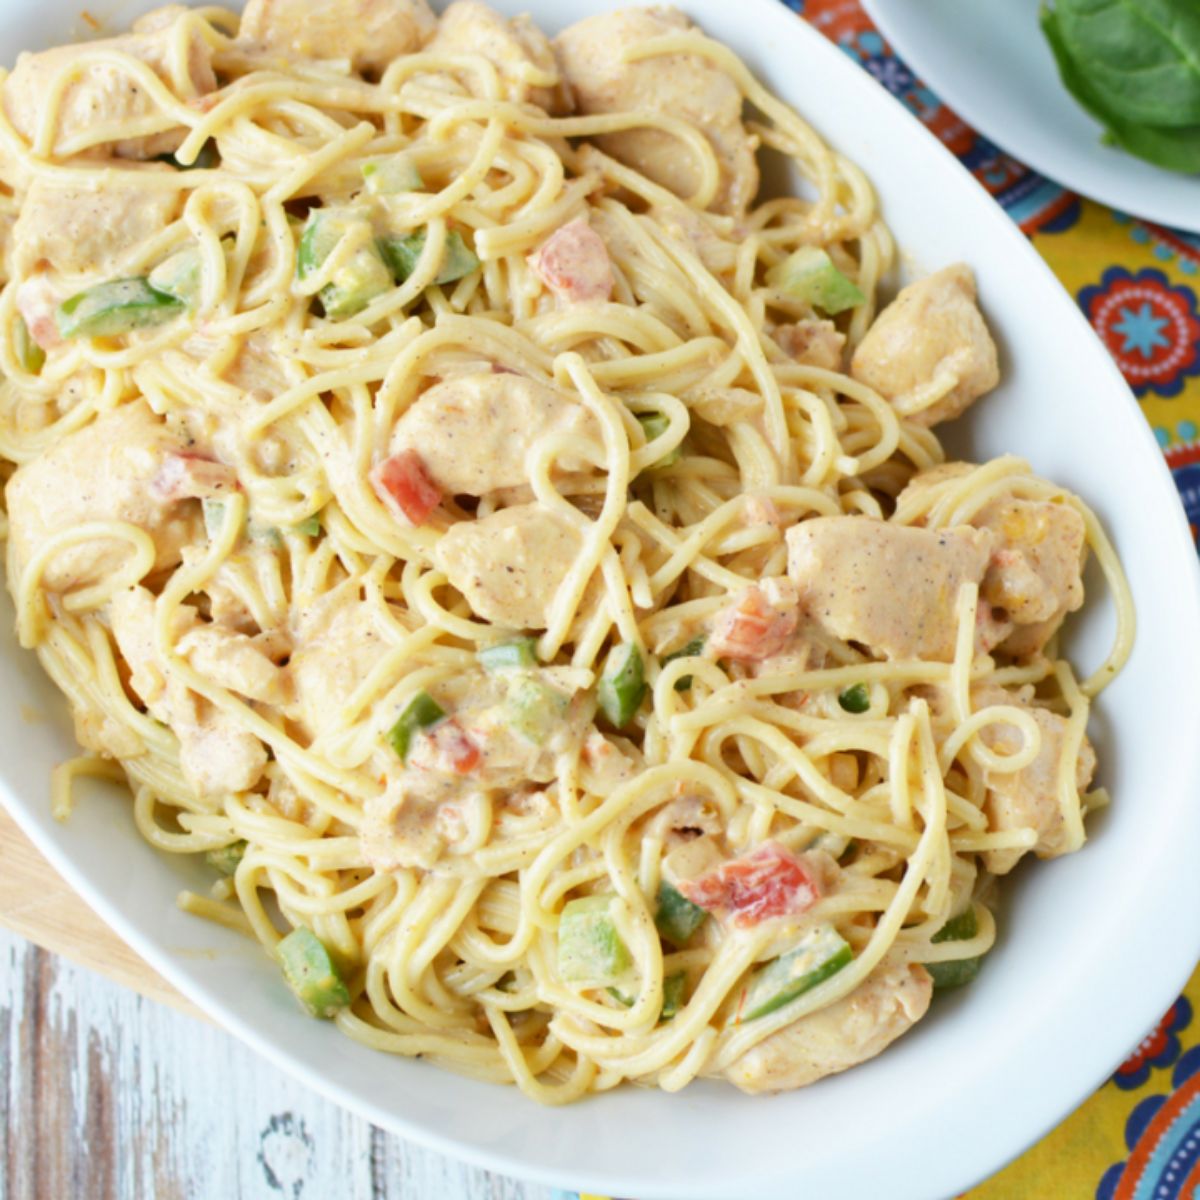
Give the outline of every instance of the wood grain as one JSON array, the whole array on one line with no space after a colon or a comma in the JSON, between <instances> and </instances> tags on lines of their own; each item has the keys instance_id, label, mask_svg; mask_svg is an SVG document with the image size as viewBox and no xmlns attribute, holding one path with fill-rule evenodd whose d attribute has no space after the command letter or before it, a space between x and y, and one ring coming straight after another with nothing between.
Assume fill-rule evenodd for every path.
<instances>
[{"instance_id":1,"label":"wood grain","mask_svg":"<svg viewBox=\"0 0 1200 1200\"><path fill-rule=\"evenodd\" d=\"M0 806L0 923L41 947L97 971L146 996L203 1019L203 1014L160 976L95 915L30 842L8 814Z\"/></svg>"},{"instance_id":2,"label":"wood grain","mask_svg":"<svg viewBox=\"0 0 1200 1200\"><path fill-rule=\"evenodd\" d=\"M479 1170L402 1142L317 1096L258 1058L212 1024L201 1024L0 930L0 1200L416 1200L555 1200L555 1192Z\"/></svg>"},{"instance_id":3,"label":"wood grain","mask_svg":"<svg viewBox=\"0 0 1200 1200\"><path fill-rule=\"evenodd\" d=\"M563 1194L484 1172L403 1142L317 1096L258 1058L216 1027L192 1019L202 1015L103 924L0 808L0 926L0 977L0 1200L351 1200L563 1200Z\"/></svg>"}]
</instances>

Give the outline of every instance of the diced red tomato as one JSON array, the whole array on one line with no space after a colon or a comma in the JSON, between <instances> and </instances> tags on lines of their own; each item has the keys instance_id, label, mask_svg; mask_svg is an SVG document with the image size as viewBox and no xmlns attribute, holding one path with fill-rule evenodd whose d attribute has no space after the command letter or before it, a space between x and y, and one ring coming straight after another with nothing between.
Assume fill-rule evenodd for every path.
<instances>
[{"instance_id":1,"label":"diced red tomato","mask_svg":"<svg viewBox=\"0 0 1200 1200\"><path fill-rule=\"evenodd\" d=\"M162 465L151 484L151 490L157 498L165 502L219 497L236 491L238 487L237 473L233 468L215 460L198 454L186 453L170 453L165 456Z\"/></svg>"},{"instance_id":2,"label":"diced red tomato","mask_svg":"<svg viewBox=\"0 0 1200 1200\"><path fill-rule=\"evenodd\" d=\"M798 608L794 597L784 596L777 587L774 595L765 584L750 587L743 591L734 603L719 613L707 646L717 657L745 661L758 661L782 652L787 646L798 624Z\"/></svg>"},{"instance_id":3,"label":"diced red tomato","mask_svg":"<svg viewBox=\"0 0 1200 1200\"><path fill-rule=\"evenodd\" d=\"M439 768L461 776L469 774L482 762L482 753L479 747L454 719L441 723L429 732L428 736L434 746Z\"/></svg>"},{"instance_id":4,"label":"diced red tomato","mask_svg":"<svg viewBox=\"0 0 1200 1200\"><path fill-rule=\"evenodd\" d=\"M441 501L441 491L430 477L420 456L415 450L407 449L392 456L377 465L370 473L370 481L378 496L389 509L413 526L421 526Z\"/></svg>"},{"instance_id":5,"label":"diced red tomato","mask_svg":"<svg viewBox=\"0 0 1200 1200\"><path fill-rule=\"evenodd\" d=\"M693 879L680 882L678 886L683 895L701 908L728 913L733 924L739 927L748 927L772 917L802 913L816 903L821 894L819 881L800 859L776 842L767 842L743 857L726 862L712 871Z\"/></svg>"},{"instance_id":6,"label":"diced red tomato","mask_svg":"<svg viewBox=\"0 0 1200 1200\"><path fill-rule=\"evenodd\" d=\"M533 271L556 296L569 302L605 301L611 297L615 283L607 248L603 240L588 224L584 218L577 218L555 231L528 260Z\"/></svg>"},{"instance_id":7,"label":"diced red tomato","mask_svg":"<svg viewBox=\"0 0 1200 1200\"><path fill-rule=\"evenodd\" d=\"M37 274L29 277L18 287L16 295L16 306L33 341L43 350L49 350L63 344L54 315L60 298L44 274Z\"/></svg>"}]
</instances>

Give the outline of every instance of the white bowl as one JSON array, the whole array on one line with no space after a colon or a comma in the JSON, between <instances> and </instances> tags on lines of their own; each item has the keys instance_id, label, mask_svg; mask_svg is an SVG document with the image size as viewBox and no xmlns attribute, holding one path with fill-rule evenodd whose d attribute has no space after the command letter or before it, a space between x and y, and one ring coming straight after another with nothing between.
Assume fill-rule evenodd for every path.
<instances>
[{"instance_id":1,"label":"white bowl","mask_svg":"<svg viewBox=\"0 0 1200 1200\"><path fill-rule=\"evenodd\" d=\"M909 67L965 120L996 144L1043 174L1075 191L1141 218L1200 233L1200 175L1171 172L1101 142L1103 126L1086 112L1063 86L1051 51L1039 27L1038 11L1041 0L919 0L862 0L872 20Z\"/></svg>"},{"instance_id":2,"label":"white bowl","mask_svg":"<svg viewBox=\"0 0 1200 1200\"><path fill-rule=\"evenodd\" d=\"M1194 551L1167 471L1134 399L1074 305L1018 231L951 156L850 61L773 0L688 0L688 11L872 175L910 266L922 271L962 258L979 274L984 308L1002 346L1006 381L965 423L959 450L981 456L1013 451L1095 504L1125 561L1142 621L1130 666L1099 704L1092 731L1114 806L1089 824L1092 839L1081 854L1021 871L1006 893L999 943L972 987L944 1001L910 1034L875 1061L796 1093L756 1099L707 1081L674 1096L627 1087L565 1109L543 1110L514 1091L468 1081L431 1066L372 1052L297 1011L268 958L240 937L176 910L174 898L181 886L203 887L208 873L185 861L158 855L138 838L123 793L97 786L61 828L49 816L47 775L74 748L62 699L7 633L0 648L8 683L0 694L0 773L6 805L62 874L164 976L247 1044L320 1092L403 1136L491 1168L561 1186L648 1199L820 1197L928 1200L964 1189L1035 1141L1089 1094L1173 1000L1200 953L1200 806L1197 802L1199 740L1188 725L1200 715L1200 600ZM0 61L63 37L76 14L76 0L0 4ZM1073 640L1077 661L1098 662L1111 622L1095 585ZM548 30L609 7L605 0L519 0ZM28 705L51 716L31 724Z\"/></svg>"}]
</instances>

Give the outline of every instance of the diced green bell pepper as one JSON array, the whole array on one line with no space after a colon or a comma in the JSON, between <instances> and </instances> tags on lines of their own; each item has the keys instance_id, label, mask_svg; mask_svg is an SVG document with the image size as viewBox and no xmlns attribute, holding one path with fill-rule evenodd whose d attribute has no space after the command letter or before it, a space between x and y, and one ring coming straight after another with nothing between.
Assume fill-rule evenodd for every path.
<instances>
[{"instance_id":1,"label":"diced green bell pepper","mask_svg":"<svg viewBox=\"0 0 1200 1200\"><path fill-rule=\"evenodd\" d=\"M23 369L30 374L36 375L40 373L45 363L46 356L44 351L33 338L24 319L19 315L15 317L14 334L14 348L17 359Z\"/></svg>"},{"instance_id":2,"label":"diced green bell pepper","mask_svg":"<svg viewBox=\"0 0 1200 1200\"><path fill-rule=\"evenodd\" d=\"M642 658L637 646L629 642L614 647L609 654L597 688L597 698L600 709L615 728L622 728L628 724L640 706L646 691Z\"/></svg>"},{"instance_id":3,"label":"diced green bell pepper","mask_svg":"<svg viewBox=\"0 0 1200 1200\"><path fill-rule=\"evenodd\" d=\"M522 637L494 644L480 649L477 653L478 662L490 673L508 670L533 668L537 665L536 646L536 638Z\"/></svg>"},{"instance_id":4,"label":"diced green bell pepper","mask_svg":"<svg viewBox=\"0 0 1200 1200\"><path fill-rule=\"evenodd\" d=\"M668 881L662 880L658 890L655 923L660 935L671 944L680 948L686 945L708 916L706 911L693 903Z\"/></svg>"},{"instance_id":5,"label":"diced green bell pepper","mask_svg":"<svg viewBox=\"0 0 1200 1200\"><path fill-rule=\"evenodd\" d=\"M812 930L791 950L760 968L749 978L740 1008L739 1021L753 1020L777 1010L833 975L852 960L853 954L850 946L831 925L820 925Z\"/></svg>"},{"instance_id":6,"label":"diced green bell pepper","mask_svg":"<svg viewBox=\"0 0 1200 1200\"><path fill-rule=\"evenodd\" d=\"M804 849L822 851L835 859L840 859L850 844L849 839L842 835L827 831L816 835Z\"/></svg>"},{"instance_id":7,"label":"diced green bell pepper","mask_svg":"<svg viewBox=\"0 0 1200 1200\"><path fill-rule=\"evenodd\" d=\"M969 906L964 911L949 919L937 933L932 937L931 941L936 944L948 941L956 941L969 940L977 935L978 929L977 917L973 906Z\"/></svg>"},{"instance_id":8,"label":"diced green bell pepper","mask_svg":"<svg viewBox=\"0 0 1200 1200\"><path fill-rule=\"evenodd\" d=\"M699 656L704 648L706 641L705 636L697 636L682 647L663 656L661 662L663 666L679 658ZM690 674L679 678L674 685L676 691L686 691L692 686L693 678Z\"/></svg>"},{"instance_id":9,"label":"diced green bell pepper","mask_svg":"<svg viewBox=\"0 0 1200 1200\"><path fill-rule=\"evenodd\" d=\"M672 1019L684 1005L687 976L685 971L677 971L665 977L663 983L663 1002L659 1020L666 1021Z\"/></svg>"},{"instance_id":10,"label":"diced green bell pepper","mask_svg":"<svg viewBox=\"0 0 1200 1200\"><path fill-rule=\"evenodd\" d=\"M508 687L505 703L505 717L508 724L521 736L535 745L542 745L561 722L568 705L568 698L555 688L532 676L521 675L513 678Z\"/></svg>"},{"instance_id":11,"label":"diced green bell pepper","mask_svg":"<svg viewBox=\"0 0 1200 1200\"><path fill-rule=\"evenodd\" d=\"M188 164L181 163L175 154L163 154L154 156L154 161L167 163L178 170L209 169L216 167L218 163L217 149L214 141L210 139L204 142L192 163Z\"/></svg>"},{"instance_id":12,"label":"diced green bell pepper","mask_svg":"<svg viewBox=\"0 0 1200 1200\"><path fill-rule=\"evenodd\" d=\"M279 960L288 985L311 1014L319 1018L330 1018L350 1003L350 996L338 969L325 946L311 931L303 927L298 927L280 941L277 950Z\"/></svg>"},{"instance_id":13,"label":"diced green bell pepper","mask_svg":"<svg viewBox=\"0 0 1200 1200\"><path fill-rule=\"evenodd\" d=\"M388 195L423 189L424 182L418 168L403 154L390 155L365 161L360 168L368 192L378 195Z\"/></svg>"},{"instance_id":14,"label":"diced green bell pepper","mask_svg":"<svg viewBox=\"0 0 1200 1200\"><path fill-rule=\"evenodd\" d=\"M785 292L830 314L835 314L864 303L866 298L857 285L836 267L827 252L815 247L802 247L767 272L766 279L769 286Z\"/></svg>"},{"instance_id":15,"label":"diced green bell pepper","mask_svg":"<svg viewBox=\"0 0 1200 1200\"><path fill-rule=\"evenodd\" d=\"M860 682L846 688L838 695L839 704L844 711L854 714L862 714L868 711L870 707L870 693L866 684Z\"/></svg>"},{"instance_id":16,"label":"diced green bell pepper","mask_svg":"<svg viewBox=\"0 0 1200 1200\"><path fill-rule=\"evenodd\" d=\"M292 526L292 531L299 535L309 537L318 537L321 531L321 520L319 514L314 514L304 520Z\"/></svg>"},{"instance_id":17,"label":"diced green bell pepper","mask_svg":"<svg viewBox=\"0 0 1200 1200\"><path fill-rule=\"evenodd\" d=\"M71 297L58 306L55 319L63 338L116 336L137 329L161 324L182 313L186 307L177 298L153 288L144 276L101 283Z\"/></svg>"},{"instance_id":18,"label":"diced green bell pepper","mask_svg":"<svg viewBox=\"0 0 1200 1200\"><path fill-rule=\"evenodd\" d=\"M637 420L642 425L647 442L651 442L667 431L670 425L669 418L661 413L660 412L637 414ZM681 448L677 446L665 455L651 464L651 469L663 468L673 465L681 459Z\"/></svg>"},{"instance_id":19,"label":"diced green bell pepper","mask_svg":"<svg viewBox=\"0 0 1200 1200\"><path fill-rule=\"evenodd\" d=\"M613 893L571 900L563 907L558 930L558 968L560 976L568 982L586 982L608 984L617 979L628 970L632 962L630 953L618 930L614 912L623 902Z\"/></svg>"},{"instance_id":20,"label":"diced green bell pepper","mask_svg":"<svg viewBox=\"0 0 1200 1200\"><path fill-rule=\"evenodd\" d=\"M412 274L424 249L427 232L423 229L414 233L398 237L387 237L380 239L380 248L396 281L402 283ZM458 231L450 231L446 237L442 264L433 281L437 286L453 282L470 274L479 267L479 259L467 245Z\"/></svg>"},{"instance_id":21,"label":"diced green bell pepper","mask_svg":"<svg viewBox=\"0 0 1200 1200\"><path fill-rule=\"evenodd\" d=\"M968 958L924 964L933 979L934 987L940 990L955 988L972 982L979 973L983 956L973 956ZM970 906L962 912L951 918L931 939L934 944L950 941L965 941L975 937L978 931L978 922L974 907Z\"/></svg>"},{"instance_id":22,"label":"diced green bell pepper","mask_svg":"<svg viewBox=\"0 0 1200 1200\"><path fill-rule=\"evenodd\" d=\"M175 252L151 271L147 281L151 287L188 305L193 304L198 296L201 277L201 259L199 245L192 243Z\"/></svg>"},{"instance_id":23,"label":"diced green bell pepper","mask_svg":"<svg viewBox=\"0 0 1200 1200\"><path fill-rule=\"evenodd\" d=\"M201 280L201 253L199 245L193 241L182 247L153 269L148 276L148 283L156 290L174 297L188 306L193 306L199 295ZM225 235L222 239L222 248L227 257L237 241L232 235Z\"/></svg>"},{"instance_id":24,"label":"diced green bell pepper","mask_svg":"<svg viewBox=\"0 0 1200 1200\"><path fill-rule=\"evenodd\" d=\"M310 211L300 230L300 238L297 248L297 278L303 280L316 271L333 250L347 229L350 218L340 211L316 208Z\"/></svg>"},{"instance_id":25,"label":"diced green bell pepper","mask_svg":"<svg viewBox=\"0 0 1200 1200\"><path fill-rule=\"evenodd\" d=\"M419 732L436 724L446 716L445 711L426 692L421 691L411 700L387 734L388 740L402 762L406 762L413 738Z\"/></svg>"},{"instance_id":26,"label":"diced green bell pepper","mask_svg":"<svg viewBox=\"0 0 1200 1200\"><path fill-rule=\"evenodd\" d=\"M671 1019L683 1005L687 977L685 971L678 971L666 976L663 981L663 999L659 1018L660 1022ZM636 996L626 994L616 987L611 986L606 989L609 994L626 1008L632 1007L636 1000Z\"/></svg>"},{"instance_id":27,"label":"diced green bell pepper","mask_svg":"<svg viewBox=\"0 0 1200 1200\"><path fill-rule=\"evenodd\" d=\"M253 522L248 522L246 531L252 541L275 550L283 549L283 542L280 530L276 527Z\"/></svg>"},{"instance_id":28,"label":"diced green bell pepper","mask_svg":"<svg viewBox=\"0 0 1200 1200\"><path fill-rule=\"evenodd\" d=\"M202 513L206 534L211 541L219 536L224 524L227 503L224 499L209 497L202 500Z\"/></svg>"},{"instance_id":29,"label":"diced green bell pepper","mask_svg":"<svg viewBox=\"0 0 1200 1200\"><path fill-rule=\"evenodd\" d=\"M318 293L327 317L337 320L355 315L393 286L393 279L376 243L373 238L365 244L342 266ZM302 232L297 253L297 277L303 281L320 267L342 238L357 224L369 224L365 215L354 211L315 209L309 215Z\"/></svg>"},{"instance_id":30,"label":"diced green bell pepper","mask_svg":"<svg viewBox=\"0 0 1200 1200\"><path fill-rule=\"evenodd\" d=\"M938 990L949 990L969 984L977 977L981 968L982 960L981 956L973 956L968 958L924 964L932 979L934 988Z\"/></svg>"},{"instance_id":31,"label":"diced green bell pepper","mask_svg":"<svg viewBox=\"0 0 1200 1200\"><path fill-rule=\"evenodd\" d=\"M239 840L225 846L206 852L205 859L207 863L223 875L230 876L235 873L246 852L247 844L246 840Z\"/></svg>"}]
</instances>

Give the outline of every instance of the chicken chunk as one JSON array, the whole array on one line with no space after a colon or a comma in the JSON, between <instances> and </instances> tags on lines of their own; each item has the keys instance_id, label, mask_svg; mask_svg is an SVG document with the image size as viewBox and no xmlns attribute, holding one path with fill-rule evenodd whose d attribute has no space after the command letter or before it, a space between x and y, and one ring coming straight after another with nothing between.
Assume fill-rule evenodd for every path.
<instances>
[{"instance_id":1,"label":"chicken chunk","mask_svg":"<svg viewBox=\"0 0 1200 1200\"><path fill-rule=\"evenodd\" d=\"M1015 628L999 645L998 650L1020 657L1039 652L1058 629L1067 614L1080 609L1084 599L1082 572L1087 552L1085 520L1069 503L1024 498L1010 492L998 495L971 518L970 525L993 533L996 543L981 589L981 601L995 608ZM947 463L915 476L897 502L902 506L921 499L922 495L959 482L977 469L972 463Z\"/></svg>"},{"instance_id":2,"label":"chicken chunk","mask_svg":"<svg viewBox=\"0 0 1200 1200\"><path fill-rule=\"evenodd\" d=\"M936 531L897 525L860 516L839 516L808 519L788 530L789 574L799 587L801 608L816 625L840 639L864 643L873 653L890 659L953 660L957 629L953 609L963 583L981 583L989 561L994 538L989 532L963 527Z\"/></svg>"},{"instance_id":3,"label":"chicken chunk","mask_svg":"<svg viewBox=\"0 0 1200 1200\"><path fill-rule=\"evenodd\" d=\"M1058 714L1030 703L1030 696L993 686L976 690L972 699L977 710L994 705L1012 705L1029 710L1041 733L1041 748L1032 763L1016 772L985 772L987 790L984 808L990 830L994 832L1033 828L1039 835L1033 851L1039 858L1052 858L1068 851L1066 829L1059 797L1059 765L1063 755L1067 721ZM981 736L986 745L999 754L1019 752L1024 737L1014 725L997 724L985 727ZM1074 785L1081 792L1089 786L1096 767L1095 753L1085 735L1075 764ZM1008 873L1027 851L1019 849L990 850L983 855L986 869L997 875Z\"/></svg>"},{"instance_id":4,"label":"chicken chunk","mask_svg":"<svg viewBox=\"0 0 1200 1200\"><path fill-rule=\"evenodd\" d=\"M571 110L569 95L561 84L536 86L529 81L531 76L543 75L558 76L558 68L550 42L525 14L508 19L479 0L455 0L441 16L436 36L426 49L431 53L447 55L480 55L494 65L500 75L506 98L518 103L530 102L554 115L566 114Z\"/></svg>"},{"instance_id":5,"label":"chicken chunk","mask_svg":"<svg viewBox=\"0 0 1200 1200\"><path fill-rule=\"evenodd\" d=\"M95 62L75 70L80 55L99 53L122 55L145 64L184 102L211 93L217 87L211 61L212 51L196 18L181 8L170 13L172 19L166 23L145 19L137 24L140 31L115 39L59 47L38 53L21 53L0 94L6 112L17 131L31 142L38 130L46 107L56 89L56 80L66 71L74 74L60 96L52 153L58 156L87 152L91 156L113 154L119 157L145 159L177 150L187 132L162 110L125 68L113 62ZM187 22L185 70L182 78L174 79L177 21ZM118 125L154 121L160 129L125 140L114 135Z\"/></svg>"},{"instance_id":6,"label":"chicken chunk","mask_svg":"<svg viewBox=\"0 0 1200 1200\"><path fill-rule=\"evenodd\" d=\"M606 795L634 777L642 767L643 760L639 750L631 743L621 738L621 745L594 729L589 732L582 745L580 759L585 772L584 779L588 790L595 794Z\"/></svg>"},{"instance_id":7,"label":"chicken chunk","mask_svg":"<svg viewBox=\"0 0 1200 1200\"><path fill-rule=\"evenodd\" d=\"M10 524L11 551L18 569L28 562L50 534L91 521L118 521L133 524L148 532L156 543L155 569L171 568L181 560L182 547L202 536L199 505L166 501L156 495L152 486L167 456L183 449L142 400L121 406L62 439L37 458L21 466L9 480L6 491ZM46 566L41 585L59 593L95 582L119 568L130 556L129 544L123 540L100 538L66 548Z\"/></svg>"},{"instance_id":8,"label":"chicken chunk","mask_svg":"<svg viewBox=\"0 0 1200 1200\"><path fill-rule=\"evenodd\" d=\"M674 8L634 8L592 16L565 29L554 42L579 112L590 114L635 111L678 118L699 128L711 144L720 165L721 183L712 207L723 213L742 216L758 191L759 171L755 156L757 141L748 134L741 120L743 99L735 82L711 62L697 55L677 54L623 62L623 53L659 36L676 35L692 28L688 18ZM653 128L635 128L593 138L601 149L686 199L694 194L701 180L694 153L674 136Z\"/></svg>"},{"instance_id":9,"label":"chicken chunk","mask_svg":"<svg viewBox=\"0 0 1200 1200\"><path fill-rule=\"evenodd\" d=\"M1084 595L1081 573L1086 551L1086 528L1080 513L1067 505L1017 499L996 501L981 512L972 524L994 531L1002 541L1001 548L995 551L981 592L984 600L1005 612L1016 627L998 648L1020 658L1040 651L1061 625L1066 615L1082 606Z\"/></svg>"},{"instance_id":10,"label":"chicken chunk","mask_svg":"<svg viewBox=\"0 0 1200 1200\"><path fill-rule=\"evenodd\" d=\"M348 59L354 71L383 71L394 58L420 50L435 34L438 22L424 0L302 0L249 0L241 18L240 38L282 55L316 59Z\"/></svg>"},{"instance_id":11,"label":"chicken chunk","mask_svg":"<svg viewBox=\"0 0 1200 1200\"><path fill-rule=\"evenodd\" d=\"M194 693L165 670L155 644L155 599L146 589L137 586L115 596L108 607L111 627L120 652L131 671L130 686L154 717L168 725L179 740L181 770L199 794L213 796L252 789L259 781L268 758L263 743L220 709ZM208 631L199 624L195 610L184 605L176 614L174 637L184 639ZM222 631L212 631L218 638Z\"/></svg>"},{"instance_id":12,"label":"chicken chunk","mask_svg":"<svg viewBox=\"0 0 1200 1200\"><path fill-rule=\"evenodd\" d=\"M341 707L367 676L389 647L387 633L375 607L359 599L357 590L343 587L327 594L314 606L301 612L293 634L295 648L288 666L295 694L295 706L289 713L313 739L321 735L328 712Z\"/></svg>"},{"instance_id":13,"label":"chicken chunk","mask_svg":"<svg viewBox=\"0 0 1200 1200\"><path fill-rule=\"evenodd\" d=\"M798 362L832 371L840 370L846 338L831 321L820 319L806 319L776 327L772 335L782 350Z\"/></svg>"},{"instance_id":14,"label":"chicken chunk","mask_svg":"<svg viewBox=\"0 0 1200 1200\"><path fill-rule=\"evenodd\" d=\"M974 277L968 267L957 263L906 287L879 315L855 351L851 363L851 374L893 404L899 413L926 427L956 417L1000 382L996 348L977 306Z\"/></svg>"},{"instance_id":15,"label":"chicken chunk","mask_svg":"<svg viewBox=\"0 0 1200 1200\"><path fill-rule=\"evenodd\" d=\"M484 620L507 628L545 629L556 593L582 548L582 535L574 522L536 503L505 508L476 521L463 521L451 526L434 549L435 564L466 598L475 614Z\"/></svg>"},{"instance_id":16,"label":"chicken chunk","mask_svg":"<svg viewBox=\"0 0 1200 1200\"><path fill-rule=\"evenodd\" d=\"M46 267L65 275L111 275L121 257L167 227L179 211L179 195L175 191L144 186L140 178L144 169L119 172L100 186L79 185L53 177L35 177L27 193L13 231L14 266L19 275L28 275Z\"/></svg>"},{"instance_id":17,"label":"chicken chunk","mask_svg":"<svg viewBox=\"0 0 1200 1200\"><path fill-rule=\"evenodd\" d=\"M932 997L932 978L920 964L882 965L848 996L822 1010L799 1019L777 1031L746 1052L723 1072L733 1084L748 1093L776 1092L802 1087L873 1058L926 1014Z\"/></svg>"},{"instance_id":18,"label":"chicken chunk","mask_svg":"<svg viewBox=\"0 0 1200 1200\"><path fill-rule=\"evenodd\" d=\"M170 452L165 455L160 469L151 483L151 491L155 498L163 502L172 502L187 499L209 499L225 497L238 490L238 477L235 469L210 457L189 451Z\"/></svg>"},{"instance_id":19,"label":"chicken chunk","mask_svg":"<svg viewBox=\"0 0 1200 1200\"><path fill-rule=\"evenodd\" d=\"M468 836L474 823L490 819L486 797L483 792L461 797L440 797L427 795L398 780L378 796L366 802L358 833L360 849L365 860L377 871L393 871L409 868L432 869L445 851Z\"/></svg>"},{"instance_id":20,"label":"chicken chunk","mask_svg":"<svg viewBox=\"0 0 1200 1200\"><path fill-rule=\"evenodd\" d=\"M260 636L254 637L210 623L191 629L180 638L175 648L197 671L220 686L249 699L272 705L280 704L287 697L286 676L267 652L271 647L270 641Z\"/></svg>"},{"instance_id":21,"label":"chicken chunk","mask_svg":"<svg viewBox=\"0 0 1200 1200\"><path fill-rule=\"evenodd\" d=\"M392 456L412 449L420 454L426 474L443 493L479 496L498 489L525 485L529 481L527 457L535 441L548 434L566 434L573 443L592 445L600 456L600 434L596 421L580 401L556 388L516 374L477 373L449 378L425 391L396 423L389 449ZM584 459L565 454L558 461L559 471L582 471L588 466Z\"/></svg>"}]
</instances>

